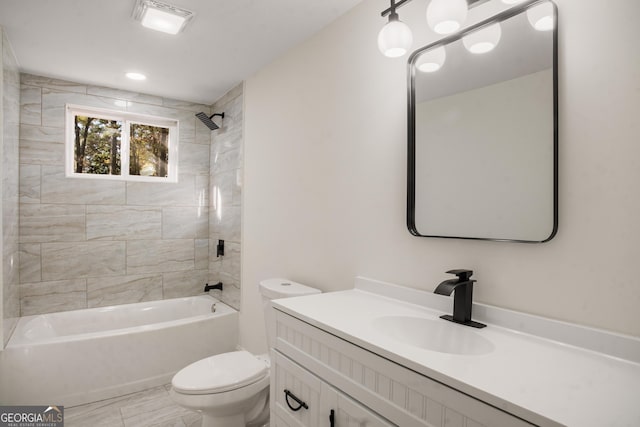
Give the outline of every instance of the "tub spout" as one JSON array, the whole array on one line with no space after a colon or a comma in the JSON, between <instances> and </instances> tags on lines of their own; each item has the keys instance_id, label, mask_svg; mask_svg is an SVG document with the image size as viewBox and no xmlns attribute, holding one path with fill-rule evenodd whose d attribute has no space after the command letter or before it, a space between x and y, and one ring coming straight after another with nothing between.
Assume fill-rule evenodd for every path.
<instances>
[{"instance_id":1,"label":"tub spout","mask_svg":"<svg viewBox=\"0 0 640 427\"><path fill-rule=\"evenodd\" d=\"M218 284L213 285L205 284L204 291L204 292L208 292L211 290L217 289L221 291L223 290L223 283L221 282L216 283Z\"/></svg>"}]
</instances>

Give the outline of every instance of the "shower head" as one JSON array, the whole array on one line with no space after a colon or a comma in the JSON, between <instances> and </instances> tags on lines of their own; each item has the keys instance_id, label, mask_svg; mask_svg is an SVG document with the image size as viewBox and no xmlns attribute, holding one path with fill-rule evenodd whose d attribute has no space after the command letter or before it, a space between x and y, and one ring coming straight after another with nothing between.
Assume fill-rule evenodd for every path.
<instances>
[{"instance_id":1,"label":"shower head","mask_svg":"<svg viewBox=\"0 0 640 427\"><path fill-rule=\"evenodd\" d=\"M215 123L212 120L213 117L219 116L224 119L224 112L222 113L212 114L214 115L208 116L204 112L200 112L194 115L203 122L209 129L213 131L214 130L219 129L219 126Z\"/></svg>"}]
</instances>

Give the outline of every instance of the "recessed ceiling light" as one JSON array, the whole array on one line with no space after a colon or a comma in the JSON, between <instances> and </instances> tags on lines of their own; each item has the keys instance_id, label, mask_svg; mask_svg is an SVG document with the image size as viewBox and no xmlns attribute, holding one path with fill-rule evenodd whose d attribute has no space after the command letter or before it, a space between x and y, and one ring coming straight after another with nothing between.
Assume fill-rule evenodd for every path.
<instances>
[{"instance_id":1,"label":"recessed ceiling light","mask_svg":"<svg viewBox=\"0 0 640 427\"><path fill-rule=\"evenodd\" d=\"M134 80L145 80L146 78L147 77L143 74L135 72L128 72L125 74L127 78Z\"/></svg>"},{"instance_id":2,"label":"recessed ceiling light","mask_svg":"<svg viewBox=\"0 0 640 427\"><path fill-rule=\"evenodd\" d=\"M183 9L164 3L154 0L137 0L132 16L144 26L151 29L171 34L176 34L183 30L187 23L193 18L194 14L190 11Z\"/></svg>"}]
</instances>

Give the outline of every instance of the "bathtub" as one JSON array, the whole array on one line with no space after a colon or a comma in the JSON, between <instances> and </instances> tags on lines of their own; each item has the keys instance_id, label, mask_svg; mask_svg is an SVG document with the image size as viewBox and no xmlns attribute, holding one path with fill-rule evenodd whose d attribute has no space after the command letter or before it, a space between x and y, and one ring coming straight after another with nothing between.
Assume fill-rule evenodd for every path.
<instances>
[{"instance_id":1,"label":"bathtub","mask_svg":"<svg viewBox=\"0 0 640 427\"><path fill-rule=\"evenodd\" d=\"M211 355L235 350L237 346L238 312L232 308L207 295L191 297L21 317L4 351L0 351L0 405L56 405L73 406L105 399L168 383L176 372L192 362ZM215 313L211 308L215 302Z\"/></svg>"}]
</instances>

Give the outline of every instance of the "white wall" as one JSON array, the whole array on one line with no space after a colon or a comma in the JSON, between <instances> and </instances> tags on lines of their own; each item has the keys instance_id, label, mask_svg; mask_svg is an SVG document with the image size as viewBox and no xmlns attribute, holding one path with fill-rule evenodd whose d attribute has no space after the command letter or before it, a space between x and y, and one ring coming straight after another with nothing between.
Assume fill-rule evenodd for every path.
<instances>
[{"instance_id":1,"label":"white wall","mask_svg":"<svg viewBox=\"0 0 640 427\"><path fill-rule=\"evenodd\" d=\"M640 256L640 168L637 160L640 156L640 54L638 50L640 3L636 0L602 1L559 0L560 146L560 214L558 235L550 242L540 245L431 239L411 236L405 227L406 166L406 57L398 60L384 58L377 50L376 36L384 22L378 13L389 5L386 0L366 0L343 17L247 80L245 90L245 178L244 182L241 344L252 351L263 351L265 345L257 282L267 277L283 276L329 291L351 288L356 274L431 291L451 268L473 268L477 280L476 301L640 336L640 280L635 268ZM400 17L414 29L414 48L426 44L432 37L424 28L425 1L418 0L401 9Z\"/></svg>"}]
</instances>

